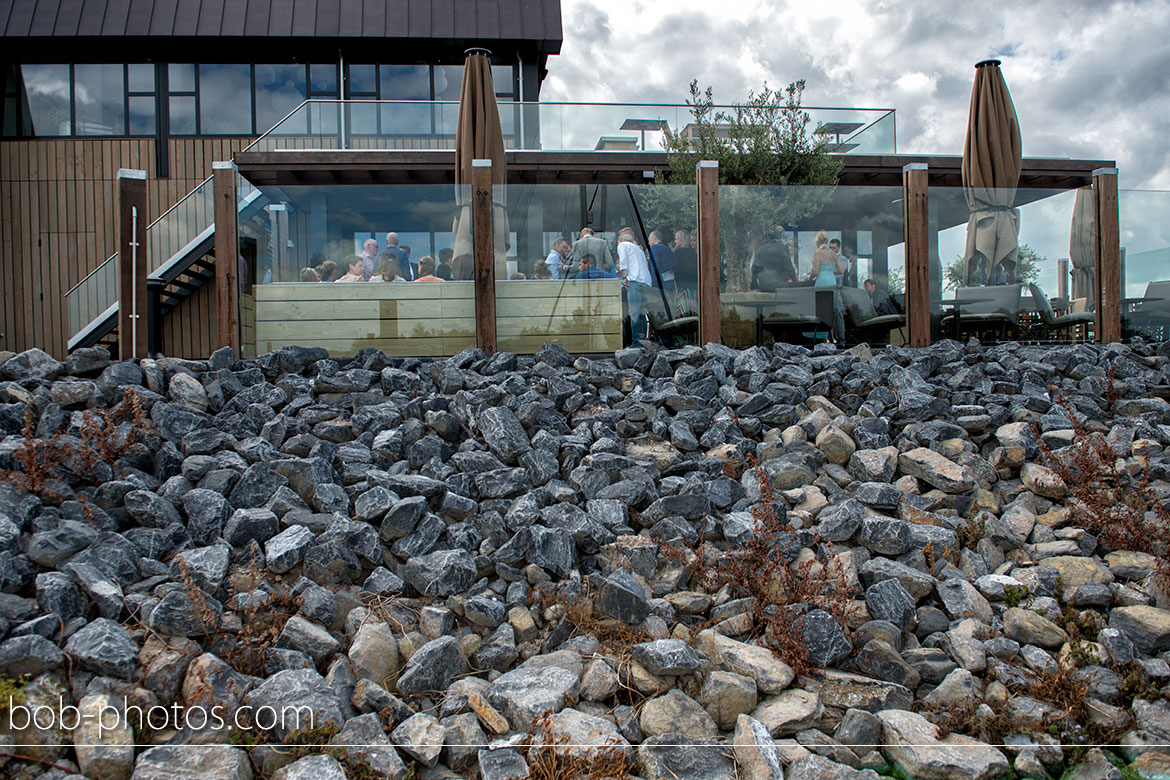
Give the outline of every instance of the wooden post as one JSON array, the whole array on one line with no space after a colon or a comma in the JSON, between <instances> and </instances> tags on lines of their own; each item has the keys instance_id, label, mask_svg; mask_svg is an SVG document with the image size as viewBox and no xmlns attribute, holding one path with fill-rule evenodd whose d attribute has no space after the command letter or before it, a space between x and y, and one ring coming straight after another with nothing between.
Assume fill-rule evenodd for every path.
<instances>
[{"instance_id":1,"label":"wooden post","mask_svg":"<svg viewBox=\"0 0 1170 780\"><path fill-rule=\"evenodd\" d=\"M239 248L237 234L238 229L237 222L238 212L236 179L238 172L234 162L213 162L214 235L217 324L217 348L230 346L238 357L240 353L239 322Z\"/></svg>"},{"instance_id":2,"label":"wooden post","mask_svg":"<svg viewBox=\"0 0 1170 780\"><path fill-rule=\"evenodd\" d=\"M1057 297L1066 302L1069 300L1069 266L1070 260L1066 258L1057 260Z\"/></svg>"},{"instance_id":3,"label":"wooden post","mask_svg":"<svg viewBox=\"0 0 1170 780\"><path fill-rule=\"evenodd\" d=\"M146 174L145 170L119 169L117 173L120 215L118 269L119 288L118 341L119 360L142 358L147 357L147 277L148 271L146 233L148 218L146 210Z\"/></svg>"},{"instance_id":4,"label":"wooden post","mask_svg":"<svg viewBox=\"0 0 1170 780\"><path fill-rule=\"evenodd\" d=\"M911 163L903 167L903 191L905 246L906 307L910 346L928 346L931 342L931 317L929 263L930 257L928 211L928 172L926 163Z\"/></svg>"},{"instance_id":5,"label":"wooden post","mask_svg":"<svg viewBox=\"0 0 1170 780\"><path fill-rule=\"evenodd\" d=\"M1095 252L1095 263L1098 281L1096 334L1099 343L1109 343L1121 341L1121 308L1122 290L1118 190L1118 172L1116 168L1101 168L1092 172L1097 241Z\"/></svg>"},{"instance_id":6,"label":"wooden post","mask_svg":"<svg viewBox=\"0 0 1170 780\"><path fill-rule=\"evenodd\" d=\"M476 345L490 355L496 352L495 256L493 230L493 204L492 161L485 159L472 160L472 185L473 189L472 212L474 279L475 291Z\"/></svg>"},{"instance_id":7,"label":"wooden post","mask_svg":"<svg viewBox=\"0 0 1170 780\"><path fill-rule=\"evenodd\" d=\"M699 161L696 167L698 210L698 251L699 313L700 319L698 344L721 343L720 268L718 192L718 161Z\"/></svg>"}]
</instances>

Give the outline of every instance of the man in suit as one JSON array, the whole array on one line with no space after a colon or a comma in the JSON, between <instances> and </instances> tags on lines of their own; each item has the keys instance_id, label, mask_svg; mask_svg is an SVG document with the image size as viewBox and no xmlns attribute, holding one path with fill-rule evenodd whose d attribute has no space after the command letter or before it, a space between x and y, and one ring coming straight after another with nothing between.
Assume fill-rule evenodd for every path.
<instances>
[{"instance_id":1,"label":"man in suit","mask_svg":"<svg viewBox=\"0 0 1170 780\"><path fill-rule=\"evenodd\" d=\"M895 303L885 290L879 289L873 279L866 279L864 283L864 289L869 295L873 303L874 308L879 315L895 315L901 313Z\"/></svg>"},{"instance_id":2,"label":"man in suit","mask_svg":"<svg viewBox=\"0 0 1170 780\"><path fill-rule=\"evenodd\" d=\"M608 243L603 239L595 236L591 228L585 227L580 232L580 237L573 245L569 257L569 266L573 267L586 254L592 255L596 260L592 267L608 272L613 268L612 257Z\"/></svg>"},{"instance_id":3,"label":"man in suit","mask_svg":"<svg viewBox=\"0 0 1170 780\"><path fill-rule=\"evenodd\" d=\"M787 248L778 241L776 232L767 234L766 240L756 249L752 270L752 288L760 291L771 292L787 287L797 280L797 273L792 263Z\"/></svg>"},{"instance_id":4,"label":"man in suit","mask_svg":"<svg viewBox=\"0 0 1170 780\"><path fill-rule=\"evenodd\" d=\"M399 247L399 238L396 232L388 232L386 236L387 249L385 253L390 253L396 256L398 260L401 275L405 281L414 281L417 276L413 267L409 262L407 254Z\"/></svg>"}]
</instances>

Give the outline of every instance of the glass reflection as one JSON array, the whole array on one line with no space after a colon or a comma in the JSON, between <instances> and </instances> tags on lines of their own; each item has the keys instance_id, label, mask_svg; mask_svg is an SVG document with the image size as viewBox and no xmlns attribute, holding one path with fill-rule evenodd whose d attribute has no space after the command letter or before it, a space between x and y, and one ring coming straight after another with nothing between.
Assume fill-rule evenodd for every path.
<instances>
[{"instance_id":1,"label":"glass reflection","mask_svg":"<svg viewBox=\"0 0 1170 780\"><path fill-rule=\"evenodd\" d=\"M125 132L124 73L122 65L91 65L79 64L74 66L74 100L76 116L76 131L78 135L120 135Z\"/></svg>"},{"instance_id":2,"label":"glass reflection","mask_svg":"<svg viewBox=\"0 0 1170 780\"><path fill-rule=\"evenodd\" d=\"M291 112L306 98L306 71L304 65L255 65L255 102L258 132L264 132L273 127ZM302 118L299 122L299 133L305 132L305 122ZM281 132L297 132L298 128L284 127Z\"/></svg>"},{"instance_id":3,"label":"glass reflection","mask_svg":"<svg viewBox=\"0 0 1170 780\"><path fill-rule=\"evenodd\" d=\"M252 129L251 100L251 68L247 65L199 65L200 89L200 133L206 135L250 134Z\"/></svg>"},{"instance_id":4,"label":"glass reflection","mask_svg":"<svg viewBox=\"0 0 1170 780\"><path fill-rule=\"evenodd\" d=\"M70 108L70 78L68 65L26 65L20 66L33 132L37 135L67 135L71 133L72 127Z\"/></svg>"}]
</instances>

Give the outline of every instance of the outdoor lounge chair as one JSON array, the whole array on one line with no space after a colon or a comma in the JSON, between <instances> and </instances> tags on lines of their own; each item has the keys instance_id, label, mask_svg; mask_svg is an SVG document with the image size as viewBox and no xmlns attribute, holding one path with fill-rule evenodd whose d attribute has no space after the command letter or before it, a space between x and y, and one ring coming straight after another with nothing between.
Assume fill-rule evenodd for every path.
<instances>
[{"instance_id":1,"label":"outdoor lounge chair","mask_svg":"<svg viewBox=\"0 0 1170 780\"><path fill-rule=\"evenodd\" d=\"M1148 283L1143 299L1128 312L1123 313L1123 322L1126 336L1138 335L1150 341L1163 341L1170 340L1170 280L1159 280Z\"/></svg>"},{"instance_id":2,"label":"outdoor lounge chair","mask_svg":"<svg viewBox=\"0 0 1170 780\"><path fill-rule=\"evenodd\" d=\"M903 314L884 315L878 314L868 293L863 289L842 287L840 291L842 296L847 323L847 336L849 341L874 341L878 343L888 343L890 330L901 329L905 326L905 318Z\"/></svg>"},{"instance_id":3,"label":"outdoor lounge chair","mask_svg":"<svg viewBox=\"0 0 1170 780\"><path fill-rule=\"evenodd\" d=\"M1018 333L1022 284L1012 284L980 287L963 287L956 290L957 308L943 314L942 319L944 330L954 328L956 315L960 332L964 330L998 334L1001 339Z\"/></svg>"},{"instance_id":4,"label":"outdoor lounge chair","mask_svg":"<svg viewBox=\"0 0 1170 780\"><path fill-rule=\"evenodd\" d=\"M651 326L658 337L667 347L674 344L665 344L666 341L685 341L688 336L693 336L697 337L699 320L698 316L675 316L666 309L659 291L655 290L646 291L643 295L643 305Z\"/></svg>"},{"instance_id":5,"label":"outdoor lounge chair","mask_svg":"<svg viewBox=\"0 0 1170 780\"><path fill-rule=\"evenodd\" d=\"M1047 336L1059 331L1064 331L1076 328L1083 331L1082 326L1094 321L1095 317L1092 313L1087 312L1071 313L1059 316L1055 314L1048 298L1040 287L1031 283L1028 286L1035 307L1040 317L1040 322L1037 329L1040 333Z\"/></svg>"},{"instance_id":6,"label":"outdoor lounge chair","mask_svg":"<svg viewBox=\"0 0 1170 780\"><path fill-rule=\"evenodd\" d=\"M811 333L814 340L827 340L831 329L832 315L831 288L801 287L792 287L776 291L776 306L762 316L762 328L772 333L776 341L788 341L798 333L807 338L804 334ZM817 291L822 292L822 297L828 299L827 317L818 315Z\"/></svg>"}]
</instances>

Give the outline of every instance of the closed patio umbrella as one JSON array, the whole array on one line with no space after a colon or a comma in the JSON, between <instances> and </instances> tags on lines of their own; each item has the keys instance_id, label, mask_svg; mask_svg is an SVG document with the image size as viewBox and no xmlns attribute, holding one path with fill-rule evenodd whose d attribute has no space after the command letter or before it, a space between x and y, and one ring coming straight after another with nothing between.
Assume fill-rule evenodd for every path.
<instances>
[{"instance_id":1,"label":"closed patio umbrella","mask_svg":"<svg viewBox=\"0 0 1170 780\"><path fill-rule=\"evenodd\" d=\"M455 227L454 257L456 278L470 279L472 266L471 202L472 198L472 160L491 159L493 185L503 185L506 180L506 164L503 137L489 58L490 52L485 49L467 49L461 90L455 143L456 155L456 200L459 207ZM505 238L508 233L506 214L502 206L503 194L497 191L494 197L493 218L497 278L505 273Z\"/></svg>"},{"instance_id":2,"label":"closed patio umbrella","mask_svg":"<svg viewBox=\"0 0 1170 780\"><path fill-rule=\"evenodd\" d=\"M1095 252L1096 238L1096 225L1094 211L1094 195L1091 187L1080 187L1077 192L1070 229L1071 298L1087 298L1092 306L1096 299Z\"/></svg>"},{"instance_id":3,"label":"closed patio umbrella","mask_svg":"<svg viewBox=\"0 0 1170 780\"><path fill-rule=\"evenodd\" d=\"M1019 211L1012 207L1021 171L1021 139L1016 112L996 59L977 63L971 99L961 172L966 201L970 212L965 253L965 284L969 286L1000 281L1015 282L1018 259Z\"/></svg>"}]
</instances>

